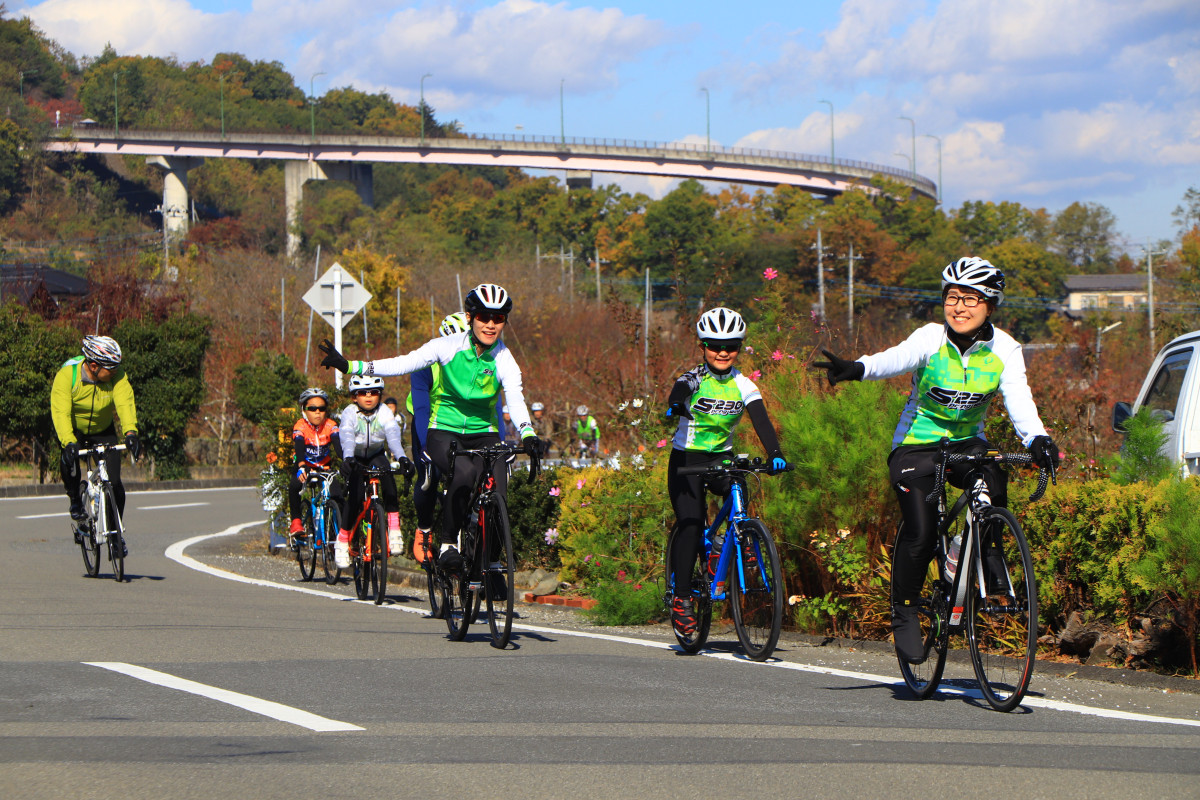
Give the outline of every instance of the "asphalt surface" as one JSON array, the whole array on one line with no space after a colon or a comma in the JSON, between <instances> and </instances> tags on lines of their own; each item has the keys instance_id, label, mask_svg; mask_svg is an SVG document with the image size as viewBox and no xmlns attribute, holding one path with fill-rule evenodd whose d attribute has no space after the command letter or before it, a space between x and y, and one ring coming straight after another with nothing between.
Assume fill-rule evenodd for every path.
<instances>
[{"instance_id":1,"label":"asphalt surface","mask_svg":"<svg viewBox=\"0 0 1200 800\"><path fill-rule=\"evenodd\" d=\"M714 631L712 650L693 658L677 652L665 627L619 630L589 626L577 613L523 607L511 648L502 652L486 644L486 625L460 643L448 641L444 623L424 617L425 600L416 587L397 586L383 607L351 600L346 586L301 583L294 563L262 556L261 536L234 529L263 519L252 489L130 493L128 582L85 578L61 497L0 499L0 548L7 578L0 586L0 797L9 798L291 798L305 794L380 792L399 797L482 792L523 797L884 796L938 790L1053 797L1200 796L1200 695L1163 685L1104 683L1038 669L1027 701L1017 713L996 714L979 699L968 662L950 663L947 691L926 702L911 701L885 648L820 646L789 638L769 665L740 660L731 631Z\"/></svg>"}]
</instances>

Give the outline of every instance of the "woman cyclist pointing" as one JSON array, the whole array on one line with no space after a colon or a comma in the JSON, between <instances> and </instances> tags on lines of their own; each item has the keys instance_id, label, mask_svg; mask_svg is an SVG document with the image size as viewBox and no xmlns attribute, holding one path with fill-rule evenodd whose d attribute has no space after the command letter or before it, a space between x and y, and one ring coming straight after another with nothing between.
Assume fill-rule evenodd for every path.
<instances>
[{"instance_id":1,"label":"woman cyclist pointing","mask_svg":"<svg viewBox=\"0 0 1200 800\"><path fill-rule=\"evenodd\" d=\"M449 503L440 542L439 566L450 571L461 567L462 560L456 546L458 532L464 525L470 491L483 464L477 459L458 459L452 470L450 448L473 449L500 442L495 414L496 396L502 392L535 475L539 464L538 446L523 396L521 370L501 338L513 300L501 286L484 283L468 292L463 303L470 330L434 339L410 353L393 358L367 362L349 361L326 340L319 346L326 355L321 364L351 375L405 375L438 363L440 367L440 392L431 399L426 450L435 467L443 474L454 474L447 491ZM507 486L507 470L495 475L497 490L504 496Z\"/></svg>"},{"instance_id":2,"label":"woman cyclist pointing","mask_svg":"<svg viewBox=\"0 0 1200 800\"><path fill-rule=\"evenodd\" d=\"M933 489L941 439L948 439L950 453L979 454L990 449L983 435L984 417L998 389L1014 427L1038 466L1057 465L1060 455L1040 420L1027 380L1021 345L988 320L1004 299L1004 273L982 258L964 257L948 265L941 274L945 324L931 323L918 329L902 343L882 352L849 362L823 350L829 361L814 363L814 367L826 369L829 382L882 379L911 372L911 391L893 436L893 448L888 459L890 479L899 501L904 522L895 546L892 586L892 626L898 653L915 664L922 660L923 649L916 606L935 547L936 508L926 500ZM985 468L989 495L997 506L1007 505L1006 474L996 464ZM951 466L946 473L952 484L962 489L961 479ZM984 541L985 565L989 545Z\"/></svg>"}]
</instances>

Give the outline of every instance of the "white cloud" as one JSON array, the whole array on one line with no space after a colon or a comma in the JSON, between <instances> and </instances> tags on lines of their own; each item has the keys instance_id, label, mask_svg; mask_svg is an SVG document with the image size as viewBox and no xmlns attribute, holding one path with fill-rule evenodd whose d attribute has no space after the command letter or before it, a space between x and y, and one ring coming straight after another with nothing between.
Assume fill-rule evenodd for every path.
<instances>
[{"instance_id":1,"label":"white cloud","mask_svg":"<svg viewBox=\"0 0 1200 800\"><path fill-rule=\"evenodd\" d=\"M186 0L110 0L106 2L91 0L45 0L44 2L15 10L14 15L28 15L42 31L70 51L78 55L99 55L109 42L122 54L177 55L185 60L193 60L204 55L195 51L196 42L211 42L219 39L222 31L234 26L239 15L235 13L210 14L197 10Z\"/></svg>"}]
</instances>

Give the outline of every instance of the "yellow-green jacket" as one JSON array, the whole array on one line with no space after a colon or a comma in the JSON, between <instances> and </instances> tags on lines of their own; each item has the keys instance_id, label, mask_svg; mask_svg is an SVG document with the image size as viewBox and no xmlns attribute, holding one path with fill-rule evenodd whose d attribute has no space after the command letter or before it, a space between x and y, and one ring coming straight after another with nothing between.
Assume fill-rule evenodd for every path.
<instances>
[{"instance_id":1,"label":"yellow-green jacket","mask_svg":"<svg viewBox=\"0 0 1200 800\"><path fill-rule=\"evenodd\" d=\"M123 367L118 367L109 381L94 383L84 381L83 356L77 356L64 363L54 378L50 396L52 420L61 445L77 441L77 434L92 435L105 431L114 422L114 410L121 423L120 434L137 430L136 410L133 390Z\"/></svg>"}]
</instances>

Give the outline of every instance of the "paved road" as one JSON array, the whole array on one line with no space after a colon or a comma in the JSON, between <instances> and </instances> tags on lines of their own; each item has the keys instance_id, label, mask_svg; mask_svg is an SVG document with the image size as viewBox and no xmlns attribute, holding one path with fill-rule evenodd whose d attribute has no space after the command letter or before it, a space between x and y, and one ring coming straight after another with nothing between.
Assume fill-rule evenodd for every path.
<instances>
[{"instance_id":1,"label":"paved road","mask_svg":"<svg viewBox=\"0 0 1200 800\"><path fill-rule=\"evenodd\" d=\"M1035 676L1034 695L1022 713L995 714L968 692L921 703L907 701L887 655L858 651L833 655L792 644L776 666L740 662L724 650L711 657L683 657L656 640L624 641L540 625L518 630L514 648L500 653L482 641L448 642L443 624L402 610L403 602L382 607L226 580L166 557L173 544L262 518L254 491L244 490L131 493L129 583L84 578L79 552L69 537L64 498L0 500L0 548L7 577L0 585L0 796L7 798L290 798L306 795L456 796L471 791L517 797L905 796L931 783L1027 797L1196 797L1200 788L1200 696Z\"/></svg>"}]
</instances>

